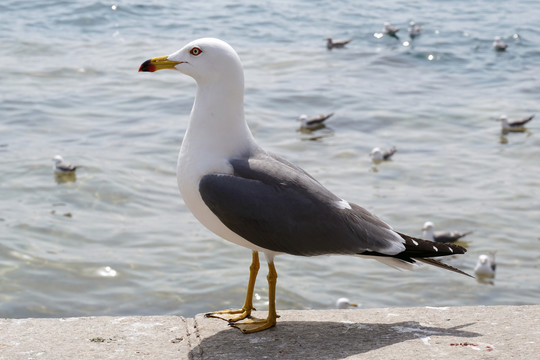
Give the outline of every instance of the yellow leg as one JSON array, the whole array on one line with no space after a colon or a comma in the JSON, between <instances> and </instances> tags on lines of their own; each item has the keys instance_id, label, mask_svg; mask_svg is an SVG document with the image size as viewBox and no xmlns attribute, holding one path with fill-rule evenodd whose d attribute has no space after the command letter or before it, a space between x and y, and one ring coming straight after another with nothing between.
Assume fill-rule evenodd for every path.
<instances>
[{"instance_id":1,"label":"yellow leg","mask_svg":"<svg viewBox=\"0 0 540 360\"><path fill-rule=\"evenodd\" d=\"M269 270L267 277L269 289L269 302L268 317L265 319L251 318L241 321L229 324L239 329L244 333L252 333L268 329L276 325L276 320L278 316L276 312L275 300L276 294L277 273L274 266L273 262L268 264Z\"/></svg>"},{"instance_id":2,"label":"yellow leg","mask_svg":"<svg viewBox=\"0 0 540 360\"><path fill-rule=\"evenodd\" d=\"M250 316L252 310L255 310L253 306L253 296L256 279L260 265L258 253L259 252L253 251L252 256L252 262L250 266L250 274L248 283L248 287L246 297L244 305L241 309L231 309L213 312L205 314L206 317L212 317L221 319L230 322L235 322L246 318Z\"/></svg>"}]
</instances>

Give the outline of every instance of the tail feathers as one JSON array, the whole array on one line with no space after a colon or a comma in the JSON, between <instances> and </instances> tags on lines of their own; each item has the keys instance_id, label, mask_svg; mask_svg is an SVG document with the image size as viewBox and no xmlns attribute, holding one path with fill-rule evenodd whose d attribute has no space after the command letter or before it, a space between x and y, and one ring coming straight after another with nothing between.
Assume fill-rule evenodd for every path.
<instances>
[{"instance_id":1,"label":"tail feathers","mask_svg":"<svg viewBox=\"0 0 540 360\"><path fill-rule=\"evenodd\" d=\"M413 258L438 257L459 254L463 254L467 251L464 247L450 243L441 243L412 237L404 234L398 233L405 241L405 251L398 255L407 256Z\"/></svg>"},{"instance_id":2,"label":"tail feathers","mask_svg":"<svg viewBox=\"0 0 540 360\"><path fill-rule=\"evenodd\" d=\"M397 254L386 254L378 252L368 251L358 254L360 256L373 258L387 265L400 269L412 269L417 261L418 261L474 278L474 277L458 269L434 259L432 257L450 256L448 255L464 254L467 250L459 245L448 243L441 243L415 238L404 234L398 233L405 241L405 250Z\"/></svg>"}]
</instances>

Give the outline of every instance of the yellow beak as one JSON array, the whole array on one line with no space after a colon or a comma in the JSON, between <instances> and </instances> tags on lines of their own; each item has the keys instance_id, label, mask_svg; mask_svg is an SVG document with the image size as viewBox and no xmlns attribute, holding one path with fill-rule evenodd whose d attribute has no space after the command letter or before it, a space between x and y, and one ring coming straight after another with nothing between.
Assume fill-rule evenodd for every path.
<instances>
[{"instance_id":1,"label":"yellow beak","mask_svg":"<svg viewBox=\"0 0 540 360\"><path fill-rule=\"evenodd\" d=\"M142 63L138 71L141 72L153 72L158 70L167 69L174 69L176 65L177 65L183 62L168 60L168 56L163 56L161 57L156 57L148 60Z\"/></svg>"}]
</instances>

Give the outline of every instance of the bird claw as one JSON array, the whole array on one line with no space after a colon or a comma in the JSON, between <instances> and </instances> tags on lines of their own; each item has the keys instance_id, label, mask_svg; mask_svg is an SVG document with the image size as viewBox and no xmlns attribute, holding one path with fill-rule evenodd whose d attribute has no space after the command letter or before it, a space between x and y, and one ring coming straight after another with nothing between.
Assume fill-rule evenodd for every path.
<instances>
[{"instance_id":1,"label":"bird claw","mask_svg":"<svg viewBox=\"0 0 540 360\"><path fill-rule=\"evenodd\" d=\"M251 311L256 309L252 309L246 310L248 309L230 309L213 312L205 314L205 317L209 317L221 319L231 323L250 317Z\"/></svg>"},{"instance_id":2,"label":"bird claw","mask_svg":"<svg viewBox=\"0 0 540 360\"><path fill-rule=\"evenodd\" d=\"M262 331L270 328L276 326L276 318L268 317L270 318L264 319L251 317L247 319L240 322L230 323L229 325L236 328L240 330L244 333L252 333Z\"/></svg>"}]
</instances>

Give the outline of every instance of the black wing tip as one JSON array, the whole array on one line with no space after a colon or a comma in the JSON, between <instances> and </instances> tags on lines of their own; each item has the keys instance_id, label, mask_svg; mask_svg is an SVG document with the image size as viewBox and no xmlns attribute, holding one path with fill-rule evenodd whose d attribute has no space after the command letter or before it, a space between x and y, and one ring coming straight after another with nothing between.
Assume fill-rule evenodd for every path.
<instances>
[{"instance_id":1,"label":"black wing tip","mask_svg":"<svg viewBox=\"0 0 540 360\"><path fill-rule=\"evenodd\" d=\"M471 278L475 279L475 277L459 269L434 259L428 258L415 258L413 259L433 266L434 266L454 272L460 274L464 275Z\"/></svg>"}]
</instances>

